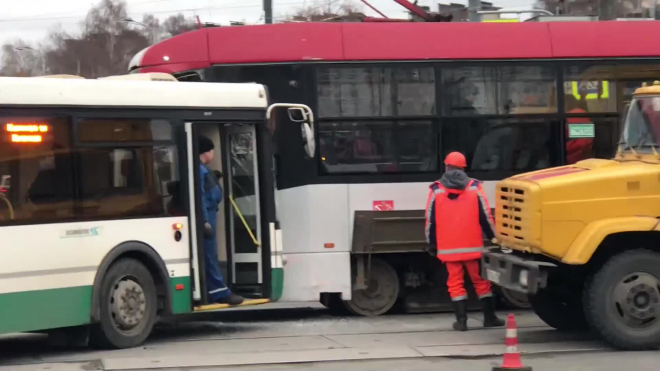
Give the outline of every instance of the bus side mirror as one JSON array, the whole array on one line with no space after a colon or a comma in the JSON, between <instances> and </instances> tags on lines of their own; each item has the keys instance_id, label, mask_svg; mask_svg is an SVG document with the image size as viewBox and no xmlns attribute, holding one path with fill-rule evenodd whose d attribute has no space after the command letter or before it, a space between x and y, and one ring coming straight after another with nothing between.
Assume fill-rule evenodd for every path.
<instances>
[{"instance_id":1,"label":"bus side mirror","mask_svg":"<svg viewBox=\"0 0 660 371\"><path fill-rule=\"evenodd\" d=\"M301 124L301 127L304 144L304 148L307 154L311 158L315 158L315 143L314 132L312 128L310 127L309 123L306 122Z\"/></svg>"},{"instance_id":2,"label":"bus side mirror","mask_svg":"<svg viewBox=\"0 0 660 371\"><path fill-rule=\"evenodd\" d=\"M314 117L312 111L308 106L301 104L276 103L268 107L265 119L270 120L272 116L272 111L277 108L287 108L288 117L291 122L300 123L303 142L305 151L310 158L314 158L315 154Z\"/></svg>"},{"instance_id":3,"label":"bus side mirror","mask_svg":"<svg viewBox=\"0 0 660 371\"><path fill-rule=\"evenodd\" d=\"M310 120L311 111L307 112L304 108L300 107L292 107L288 109L289 119L293 122L301 123L301 132L303 140L305 150L307 154L310 158L314 158L315 154L315 141L313 127L310 126L310 122L314 120Z\"/></svg>"},{"instance_id":4,"label":"bus side mirror","mask_svg":"<svg viewBox=\"0 0 660 371\"><path fill-rule=\"evenodd\" d=\"M299 107L290 107L292 108L288 108L288 112L289 118L292 122L307 122L308 116L306 112L303 108Z\"/></svg>"}]
</instances>

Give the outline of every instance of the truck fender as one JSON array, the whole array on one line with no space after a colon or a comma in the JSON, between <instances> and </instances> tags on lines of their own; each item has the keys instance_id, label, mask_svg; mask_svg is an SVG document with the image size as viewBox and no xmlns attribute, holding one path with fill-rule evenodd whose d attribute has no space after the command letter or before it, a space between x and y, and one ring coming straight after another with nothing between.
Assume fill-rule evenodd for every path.
<instances>
[{"instance_id":1,"label":"truck fender","mask_svg":"<svg viewBox=\"0 0 660 371\"><path fill-rule=\"evenodd\" d=\"M562 260L563 263L573 265L581 265L586 264L606 237L612 234L627 232L653 231L658 229L659 220L653 217L647 216L638 216L634 217L628 217L605 219L592 222L583 230L573 242L564 256Z\"/></svg>"}]
</instances>

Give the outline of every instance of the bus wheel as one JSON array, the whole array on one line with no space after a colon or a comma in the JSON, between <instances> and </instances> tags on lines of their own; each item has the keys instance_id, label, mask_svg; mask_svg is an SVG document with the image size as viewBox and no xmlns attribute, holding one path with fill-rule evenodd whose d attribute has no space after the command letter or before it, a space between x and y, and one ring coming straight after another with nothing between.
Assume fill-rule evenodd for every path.
<instances>
[{"instance_id":1,"label":"bus wheel","mask_svg":"<svg viewBox=\"0 0 660 371\"><path fill-rule=\"evenodd\" d=\"M365 316L377 316L388 312L395 304L399 294L400 286L397 273L392 266L383 260L374 257L371 262L371 266L367 269L369 276L368 288L364 289L352 291L352 300L344 302L347 308L352 312L358 315Z\"/></svg>"},{"instance_id":2,"label":"bus wheel","mask_svg":"<svg viewBox=\"0 0 660 371\"><path fill-rule=\"evenodd\" d=\"M100 298L100 322L92 328L91 345L100 348L128 348L137 346L144 342L152 330L157 314L157 294L154 281L148 269L141 263L134 259L126 258L113 263L106 273L101 283Z\"/></svg>"},{"instance_id":3,"label":"bus wheel","mask_svg":"<svg viewBox=\"0 0 660 371\"><path fill-rule=\"evenodd\" d=\"M616 348L626 350L640 350L655 349L660 347L660 254L655 252L643 249L638 249L624 252L609 259L595 275L589 280L585 289L584 299L586 315L593 330L607 342Z\"/></svg>"}]
</instances>

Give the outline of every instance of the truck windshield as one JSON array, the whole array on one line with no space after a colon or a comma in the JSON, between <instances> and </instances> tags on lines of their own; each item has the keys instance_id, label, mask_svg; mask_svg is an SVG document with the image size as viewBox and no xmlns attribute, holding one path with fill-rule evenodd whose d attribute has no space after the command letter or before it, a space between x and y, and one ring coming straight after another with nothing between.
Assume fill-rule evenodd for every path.
<instances>
[{"instance_id":1,"label":"truck windshield","mask_svg":"<svg viewBox=\"0 0 660 371\"><path fill-rule=\"evenodd\" d=\"M654 153L658 151L660 147L660 96L646 96L636 98L632 100L625 122L624 130L620 144L622 151L646 153Z\"/></svg>"}]
</instances>

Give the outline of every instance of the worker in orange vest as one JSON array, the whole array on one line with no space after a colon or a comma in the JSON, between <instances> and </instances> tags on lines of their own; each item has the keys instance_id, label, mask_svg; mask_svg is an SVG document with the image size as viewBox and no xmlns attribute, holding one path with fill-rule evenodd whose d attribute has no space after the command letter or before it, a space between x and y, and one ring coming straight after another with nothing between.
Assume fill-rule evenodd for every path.
<instances>
[{"instance_id":1,"label":"worker in orange vest","mask_svg":"<svg viewBox=\"0 0 660 371\"><path fill-rule=\"evenodd\" d=\"M493 327L504 326L504 321L495 316L495 304L491 289L490 282L480 277L479 262L484 248L483 239L484 234L488 239L494 239L494 227L489 205L479 181L469 178L464 170L467 166L465 156L458 152L452 152L445 158L446 171L440 179L431 185L426 210L426 236L430 247L439 260L446 264L448 275L447 285L457 319L453 326L456 331L467 331L467 293L464 287L464 267L467 271L483 307L484 313L484 327Z\"/></svg>"}]
</instances>

